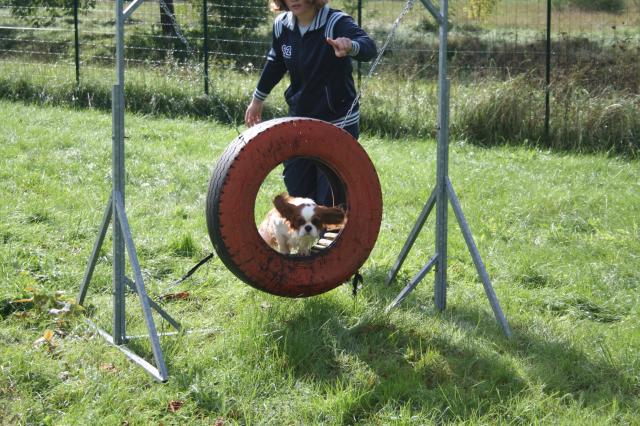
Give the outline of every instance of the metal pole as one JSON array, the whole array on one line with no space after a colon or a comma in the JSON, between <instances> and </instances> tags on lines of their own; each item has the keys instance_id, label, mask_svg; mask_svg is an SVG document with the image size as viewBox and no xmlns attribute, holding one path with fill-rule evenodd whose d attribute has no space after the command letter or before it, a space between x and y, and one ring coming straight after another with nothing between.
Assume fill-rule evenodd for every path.
<instances>
[{"instance_id":1,"label":"metal pole","mask_svg":"<svg viewBox=\"0 0 640 426\"><path fill-rule=\"evenodd\" d=\"M552 1L548 0L547 1L546 37L546 53L545 76L545 112L544 135L545 141L549 146L550 142L550 80L551 58L551 13Z\"/></svg>"},{"instance_id":2,"label":"metal pole","mask_svg":"<svg viewBox=\"0 0 640 426\"><path fill-rule=\"evenodd\" d=\"M203 0L203 17L202 15L203 23L203 48L204 70L204 91L207 96L209 93L209 79L208 46L208 16L207 14L208 4L207 0Z\"/></svg>"},{"instance_id":3,"label":"metal pole","mask_svg":"<svg viewBox=\"0 0 640 426\"><path fill-rule=\"evenodd\" d=\"M436 264L434 298L437 309L444 310L446 306L447 255L447 220L448 198L446 181L448 174L449 87L449 81L447 77L447 64L448 0L442 0L440 13L443 19L440 26L439 71L439 90L438 133L436 183L436 251L438 255Z\"/></svg>"},{"instance_id":4,"label":"metal pole","mask_svg":"<svg viewBox=\"0 0 640 426\"><path fill-rule=\"evenodd\" d=\"M78 0L74 0L73 5L74 30L75 61L76 84L79 85L80 81L80 67L79 44L79 37L78 6Z\"/></svg>"},{"instance_id":5,"label":"metal pole","mask_svg":"<svg viewBox=\"0 0 640 426\"><path fill-rule=\"evenodd\" d=\"M124 22L145 0L133 0L124 10L124 0L115 0L116 66L116 82L112 88L112 192L103 217L102 224L87 267L78 298L78 303L83 304L98 256L111 220L113 220L113 289L112 299L114 311L113 316L113 336L89 321L107 341L115 345L130 359L141 366L155 378L163 382L167 380L168 375L157 331L151 310L154 309L176 329L180 329L180 324L154 302L150 300L146 292L139 263L125 210L124 198L125 190L124 146L125 130L124 123L125 113L124 72ZM133 287L138 295L151 341L153 354L157 368L124 346L127 340L125 314L125 285ZM125 256L128 252L136 282L132 282L125 275Z\"/></svg>"},{"instance_id":6,"label":"metal pole","mask_svg":"<svg viewBox=\"0 0 640 426\"><path fill-rule=\"evenodd\" d=\"M121 198L124 209L125 191L125 185L124 178L125 174L124 153L124 27L123 0L115 0L116 16L116 83L113 87L112 96L112 112L113 118L112 141L113 145L112 170L113 200ZM125 242L115 201L112 205L113 211L112 216L114 221L113 232L113 299L114 309L113 328L114 344L119 345L124 344L126 340L125 313Z\"/></svg>"}]
</instances>

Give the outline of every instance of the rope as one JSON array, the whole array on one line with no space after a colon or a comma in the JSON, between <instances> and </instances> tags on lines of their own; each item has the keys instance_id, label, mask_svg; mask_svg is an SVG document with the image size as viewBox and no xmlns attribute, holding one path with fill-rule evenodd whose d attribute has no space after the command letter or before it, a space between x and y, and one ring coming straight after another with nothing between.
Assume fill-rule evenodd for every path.
<instances>
[{"instance_id":1,"label":"rope","mask_svg":"<svg viewBox=\"0 0 640 426\"><path fill-rule=\"evenodd\" d=\"M214 257L214 252L210 253L193 266L186 274L179 279L175 281L165 288L162 295L158 297L158 301L159 301L166 297L167 292L187 279L192 275L202 266L209 261Z\"/></svg>"},{"instance_id":2,"label":"rope","mask_svg":"<svg viewBox=\"0 0 640 426\"><path fill-rule=\"evenodd\" d=\"M380 62L385 51L394 37L401 21L409 12L412 8L415 0L408 0L403 9L395 21L387 37L376 58L373 62L365 79L363 82L359 92L353 102L349 110L341 124L337 127L344 128L348 117L350 116L365 90L367 84Z\"/></svg>"},{"instance_id":3,"label":"rope","mask_svg":"<svg viewBox=\"0 0 640 426\"><path fill-rule=\"evenodd\" d=\"M352 279L352 295L354 298L357 297L357 293L364 281L363 276L359 273L359 269L354 275Z\"/></svg>"}]
</instances>

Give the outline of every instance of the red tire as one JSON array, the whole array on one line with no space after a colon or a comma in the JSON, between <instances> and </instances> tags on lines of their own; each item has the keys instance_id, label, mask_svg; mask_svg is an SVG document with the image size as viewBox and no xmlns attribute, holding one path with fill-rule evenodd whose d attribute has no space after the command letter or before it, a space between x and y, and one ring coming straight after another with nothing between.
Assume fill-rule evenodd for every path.
<instances>
[{"instance_id":1,"label":"red tire","mask_svg":"<svg viewBox=\"0 0 640 426\"><path fill-rule=\"evenodd\" d=\"M267 121L247 130L230 144L215 167L209 186L206 205L206 216L209 235L219 257L236 276L253 287L272 294L289 297L306 297L320 294L333 289L348 280L365 262L375 244L381 224L382 200L380 185L374 166L362 147L348 132L323 121L306 118L284 118ZM254 217L255 201L261 185L269 173L286 159L305 156L323 164L332 171L343 185L347 203L347 225L328 248L310 256L292 256L280 254L267 245L258 234Z\"/></svg>"}]
</instances>

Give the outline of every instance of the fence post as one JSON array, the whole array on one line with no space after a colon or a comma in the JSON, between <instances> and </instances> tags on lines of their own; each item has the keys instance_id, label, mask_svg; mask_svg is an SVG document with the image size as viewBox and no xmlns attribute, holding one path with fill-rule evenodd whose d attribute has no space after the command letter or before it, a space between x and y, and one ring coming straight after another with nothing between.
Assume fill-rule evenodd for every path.
<instances>
[{"instance_id":1,"label":"fence post","mask_svg":"<svg viewBox=\"0 0 640 426\"><path fill-rule=\"evenodd\" d=\"M203 48L204 70L204 91L206 95L209 95L209 76L208 49L208 18L207 11L208 7L207 0L203 0L203 17L202 15L203 23Z\"/></svg>"},{"instance_id":2,"label":"fence post","mask_svg":"<svg viewBox=\"0 0 640 426\"><path fill-rule=\"evenodd\" d=\"M545 112L544 135L545 141L549 147L551 142L550 139L550 79L551 57L551 14L552 0L547 0L546 38L546 52L545 75Z\"/></svg>"},{"instance_id":3,"label":"fence post","mask_svg":"<svg viewBox=\"0 0 640 426\"><path fill-rule=\"evenodd\" d=\"M80 66L79 45L79 41L78 18L78 10L79 4L78 6L79 0L74 0L73 3L74 30L74 35L75 57L75 64L76 84L79 85L80 81Z\"/></svg>"}]
</instances>

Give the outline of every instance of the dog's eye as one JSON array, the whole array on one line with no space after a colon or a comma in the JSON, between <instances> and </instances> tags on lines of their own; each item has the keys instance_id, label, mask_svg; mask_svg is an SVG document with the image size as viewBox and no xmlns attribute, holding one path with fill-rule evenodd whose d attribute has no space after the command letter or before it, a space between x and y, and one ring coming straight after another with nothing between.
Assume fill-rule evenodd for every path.
<instances>
[{"instance_id":1,"label":"dog's eye","mask_svg":"<svg viewBox=\"0 0 640 426\"><path fill-rule=\"evenodd\" d=\"M306 222L303 218L301 218L296 221L296 226L298 227L302 227Z\"/></svg>"},{"instance_id":2,"label":"dog's eye","mask_svg":"<svg viewBox=\"0 0 640 426\"><path fill-rule=\"evenodd\" d=\"M317 218L313 218L311 221L311 222L316 228L320 227L321 223L321 221Z\"/></svg>"}]
</instances>

